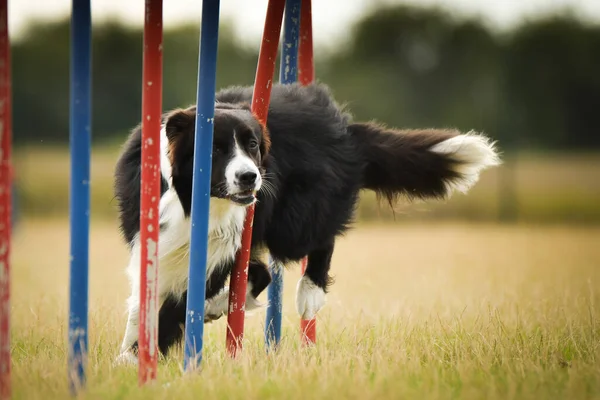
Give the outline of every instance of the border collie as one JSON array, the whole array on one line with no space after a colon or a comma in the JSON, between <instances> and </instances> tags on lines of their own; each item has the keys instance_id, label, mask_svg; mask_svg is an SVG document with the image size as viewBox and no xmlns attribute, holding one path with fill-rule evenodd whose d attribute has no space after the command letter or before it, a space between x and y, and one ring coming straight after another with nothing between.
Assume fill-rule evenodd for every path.
<instances>
[{"instance_id":1,"label":"border collie","mask_svg":"<svg viewBox=\"0 0 600 400\"><path fill-rule=\"evenodd\" d=\"M217 92L215 108L205 313L207 322L226 314L228 303L227 281L240 245L246 207L256 202L246 307L248 311L262 305L256 299L271 281L269 270L262 260L265 251L283 264L309 256L306 272L297 284L296 307L301 318L311 319L324 304L328 287L332 282L329 271L336 238L349 228L361 189L371 189L392 205L399 199L446 199L455 191L466 192L478 179L481 170L501 163L494 144L484 136L473 133L462 134L454 130L395 130L373 123L354 123L347 112L334 101L327 86L320 84L305 86L275 84L272 90L267 126L262 126L250 110L252 87L233 87ZM195 107L173 110L164 116L161 134L161 166L162 182L160 206L159 271L159 349L163 354L182 337L186 305L195 117ZM116 165L115 192L119 205L121 231L130 247L131 255L127 271L131 286L128 321L119 359L136 362L139 315L139 286L140 245L139 241L141 129L137 127L131 134Z\"/></svg>"}]
</instances>

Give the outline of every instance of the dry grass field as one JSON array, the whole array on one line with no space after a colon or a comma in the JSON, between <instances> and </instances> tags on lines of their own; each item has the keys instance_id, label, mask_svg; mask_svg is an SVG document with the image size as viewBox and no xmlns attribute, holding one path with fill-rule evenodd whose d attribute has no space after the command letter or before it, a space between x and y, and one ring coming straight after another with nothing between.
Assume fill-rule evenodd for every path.
<instances>
[{"instance_id":1,"label":"dry grass field","mask_svg":"<svg viewBox=\"0 0 600 400\"><path fill-rule=\"evenodd\" d=\"M310 349L300 349L293 300L298 267L286 273L284 337L279 353L266 356L263 345L264 310L248 317L244 354L236 361L229 360L224 351L225 325L222 320L207 326L203 368L199 375L186 376L181 373L182 352L176 352L160 363L158 383L139 389L135 368L113 367L124 326L127 285L123 269L128 257L115 229L116 223L96 219L92 221L90 305L91 311L89 377L84 399L342 399L600 399L600 227L578 227L469 224L399 223L383 226L360 226L338 242L332 268L337 280L318 319L318 346ZM68 282L68 222L64 219L24 220L16 232L13 253L12 347L14 399L66 399L68 395L66 376L66 329Z\"/></svg>"}]
</instances>

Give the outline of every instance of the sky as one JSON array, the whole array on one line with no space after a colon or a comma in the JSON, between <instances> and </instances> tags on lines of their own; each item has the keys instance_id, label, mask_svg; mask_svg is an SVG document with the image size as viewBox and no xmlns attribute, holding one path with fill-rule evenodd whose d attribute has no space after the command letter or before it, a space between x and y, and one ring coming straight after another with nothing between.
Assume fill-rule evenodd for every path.
<instances>
[{"instance_id":1,"label":"sky","mask_svg":"<svg viewBox=\"0 0 600 400\"><path fill-rule=\"evenodd\" d=\"M342 41L347 35L352 24L372 8L380 4L407 4L436 5L457 14L479 18L491 27L501 30L508 29L524 20L551 13L564 12L567 8L584 20L600 23L600 0L313 0L313 26L315 46L331 47ZM243 41L250 43L258 43L261 34L268 0L221 0L221 19L233 21L236 35ZM9 27L11 34L17 37L25 32L28 26L37 20L57 19L69 15L71 6L71 0L9 0ZM96 23L109 18L115 18L127 24L142 26L145 0L92 0L92 18ZM201 0L164 0L163 10L165 28L173 27L183 23L200 23Z\"/></svg>"}]
</instances>

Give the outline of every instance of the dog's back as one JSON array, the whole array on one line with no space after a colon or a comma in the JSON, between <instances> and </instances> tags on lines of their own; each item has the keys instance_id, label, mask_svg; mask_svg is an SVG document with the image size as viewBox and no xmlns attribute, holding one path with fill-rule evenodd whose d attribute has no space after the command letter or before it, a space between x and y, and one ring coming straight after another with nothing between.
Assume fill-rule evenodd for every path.
<instances>
[{"instance_id":1,"label":"dog's back","mask_svg":"<svg viewBox=\"0 0 600 400\"><path fill-rule=\"evenodd\" d=\"M347 228L351 220L360 187L363 168L362 157L347 129L352 118L334 100L327 86L320 84L305 85L273 85L267 124L271 142L271 153L264 162L268 174L265 180L271 184L275 193L259 193L253 232L256 244L265 241L271 254L282 261L301 258L317 245L327 242ZM252 87L234 87L218 92L216 99L222 103L251 103Z\"/></svg>"}]
</instances>

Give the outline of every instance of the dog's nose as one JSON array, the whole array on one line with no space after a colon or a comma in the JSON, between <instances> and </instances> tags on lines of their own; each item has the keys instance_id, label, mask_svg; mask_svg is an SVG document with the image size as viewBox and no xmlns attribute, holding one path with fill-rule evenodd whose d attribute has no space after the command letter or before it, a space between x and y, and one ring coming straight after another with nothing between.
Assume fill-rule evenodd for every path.
<instances>
[{"instance_id":1,"label":"dog's nose","mask_svg":"<svg viewBox=\"0 0 600 400\"><path fill-rule=\"evenodd\" d=\"M236 173L236 178L240 185L251 185L255 183L257 176L258 175L254 172L250 171L245 171L247 172L240 173Z\"/></svg>"}]
</instances>

